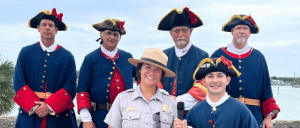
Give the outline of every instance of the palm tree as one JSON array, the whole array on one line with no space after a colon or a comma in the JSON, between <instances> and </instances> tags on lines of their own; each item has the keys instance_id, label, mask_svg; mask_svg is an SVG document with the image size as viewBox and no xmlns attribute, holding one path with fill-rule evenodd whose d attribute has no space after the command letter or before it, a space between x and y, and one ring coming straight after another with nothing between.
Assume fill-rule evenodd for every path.
<instances>
[{"instance_id":1,"label":"palm tree","mask_svg":"<svg viewBox=\"0 0 300 128\"><path fill-rule=\"evenodd\" d=\"M6 115L10 113L13 108L15 104L13 100L13 98L15 94L12 83L14 69L13 62L8 60L2 60L0 54L0 115Z\"/></svg>"}]
</instances>

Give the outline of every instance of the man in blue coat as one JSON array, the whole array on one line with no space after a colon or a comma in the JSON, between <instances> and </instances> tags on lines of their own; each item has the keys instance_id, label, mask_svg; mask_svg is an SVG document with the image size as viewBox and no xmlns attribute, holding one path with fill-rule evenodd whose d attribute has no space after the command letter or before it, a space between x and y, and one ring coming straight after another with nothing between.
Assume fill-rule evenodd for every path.
<instances>
[{"instance_id":1,"label":"man in blue coat","mask_svg":"<svg viewBox=\"0 0 300 128\"><path fill-rule=\"evenodd\" d=\"M14 99L16 103L20 106L15 128L56 128L60 127L67 128L76 128L77 125L73 109L74 105L72 101L76 93L76 68L73 55L67 50L56 43L55 38L57 31L67 31L67 25L62 22L63 13L57 14L55 9L55 8L51 11L53 12L44 10L28 21L29 28L37 28L40 33L41 41L22 48L19 54L16 65L13 78L13 85L16 92Z\"/></svg>"},{"instance_id":2,"label":"man in blue coat","mask_svg":"<svg viewBox=\"0 0 300 128\"><path fill-rule=\"evenodd\" d=\"M261 127L266 128L264 127L271 128L272 126L272 119L275 119L280 109L276 103L272 93L271 86L270 78L266 61L264 55L260 51L249 46L247 41L251 34L255 34L259 33L259 27L251 16L243 15L234 15L225 25L224 23L222 30L226 32L231 32L233 38L232 42L227 45L227 47L222 47L216 50L210 57L219 57L222 55L231 60L233 64L237 67L239 72L241 72L241 76L238 78L233 78L230 83L230 87L227 91L229 95L239 100L247 106L254 116Z\"/></svg>"},{"instance_id":3,"label":"man in blue coat","mask_svg":"<svg viewBox=\"0 0 300 128\"><path fill-rule=\"evenodd\" d=\"M131 54L127 52L117 48L117 44L118 44L120 40L122 35L126 34L126 31L124 27L125 21L122 21L114 19L107 19L100 23L94 24L93 23L93 27L100 32L100 37L97 41L101 40L100 47L85 56L82 66L81 66L78 84L77 95L78 112L80 115L83 123L80 124L80 127L87 128L104 128L109 126L103 122L107 114L117 95L122 92L133 87L133 77L135 77L136 72L136 68L127 61L129 58L133 58Z\"/></svg>"},{"instance_id":4,"label":"man in blue coat","mask_svg":"<svg viewBox=\"0 0 300 128\"><path fill-rule=\"evenodd\" d=\"M174 121L174 128L187 128L187 125L196 128L217 128L221 127L226 128L259 128L257 123L254 117L246 106L242 103L235 99L231 97L227 94L226 89L231 79L232 78L241 76L237 69L233 66L231 61L227 59L223 56L217 58L205 58L200 62L198 67L194 73L194 79L199 80L201 79L208 90L208 93L204 101L194 106L189 112L185 120L182 121L176 118Z\"/></svg>"},{"instance_id":5,"label":"man in blue coat","mask_svg":"<svg viewBox=\"0 0 300 128\"><path fill-rule=\"evenodd\" d=\"M200 101L204 101L206 94L205 89L202 85L198 85L194 86L193 73L197 67L197 66L201 60L208 57L208 53L197 47L193 45L191 41L190 42L190 37L194 28L204 25L201 19L198 15L197 16L194 12L190 11L188 7L184 7L180 12L175 8L172 10L162 18L158 26L158 30L169 31L172 38L176 45L163 51L167 55L169 59L168 61L167 68L176 73L176 76L171 78L166 78L166 82L161 86L158 87L164 89L168 92L179 102L184 102L185 106L184 110L189 110L196 104ZM198 41L197 43L202 41Z\"/></svg>"}]
</instances>

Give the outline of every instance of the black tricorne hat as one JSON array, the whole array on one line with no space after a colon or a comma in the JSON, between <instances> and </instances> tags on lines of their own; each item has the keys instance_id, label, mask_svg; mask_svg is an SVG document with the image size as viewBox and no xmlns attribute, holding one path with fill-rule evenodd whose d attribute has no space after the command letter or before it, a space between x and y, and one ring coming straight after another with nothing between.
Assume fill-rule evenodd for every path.
<instances>
[{"instance_id":1,"label":"black tricorne hat","mask_svg":"<svg viewBox=\"0 0 300 128\"><path fill-rule=\"evenodd\" d=\"M114 31L118 31L121 35L125 35L126 33L126 31L124 27L125 21L121 21L117 19L107 19L103 21L104 22L94 24L92 25L96 30L101 31L109 30Z\"/></svg>"},{"instance_id":2,"label":"black tricorne hat","mask_svg":"<svg viewBox=\"0 0 300 128\"><path fill-rule=\"evenodd\" d=\"M158 25L158 30L162 30L167 31L173 29L174 27L181 26L185 26L189 28L195 28L203 25L203 23L201 19L198 15L191 11L190 11L188 7L183 7L182 11L178 11L177 8L175 8L172 10L162 18Z\"/></svg>"},{"instance_id":3,"label":"black tricorne hat","mask_svg":"<svg viewBox=\"0 0 300 128\"><path fill-rule=\"evenodd\" d=\"M92 25L96 30L101 31L109 30L113 31L117 31L121 34L119 35L125 35L126 33L126 31L124 27L125 21L121 21L117 19L107 19L103 21L104 22L94 24ZM101 38L101 37L97 39L96 42L99 42L97 41L101 40L100 42L101 45L103 43L103 39L102 41Z\"/></svg>"},{"instance_id":4,"label":"black tricorne hat","mask_svg":"<svg viewBox=\"0 0 300 128\"><path fill-rule=\"evenodd\" d=\"M56 8L53 8L52 11L42 10L44 11L42 11L34 17L28 21L28 26L32 28L37 28L37 24L38 26L40 22L42 19L49 19L53 21L57 26L59 31L65 31L67 30L67 26L66 24L62 22L63 13L57 14L56 12Z\"/></svg>"},{"instance_id":5,"label":"black tricorne hat","mask_svg":"<svg viewBox=\"0 0 300 128\"><path fill-rule=\"evenodd\" d=\"M231 29L235 27L237 25L245 25L249 26L250 29L252 34L256 34L259 33L259 28L257 24L255 22L253 18L249 15L250 16L244 15L233 15L229 21L223 25L222 30L222 31L231 32Z\"/></svg>"},{"instance_id":6,"label":"black tricorne hat","mask_svg":"<svg viewBox=\"0 0 300 128\"><path fill-rule=\"evenodd\" d=\"M232 61L231 61L227 59L223 56L222 56L218 58L204 58L199 64L193 75L193 79L196 80L200 80L205 77L208 73L213 72L219 71L224 73L229 76L234 77L239 77L241 73L232 65Z\"/></svg>"}]
</instances>

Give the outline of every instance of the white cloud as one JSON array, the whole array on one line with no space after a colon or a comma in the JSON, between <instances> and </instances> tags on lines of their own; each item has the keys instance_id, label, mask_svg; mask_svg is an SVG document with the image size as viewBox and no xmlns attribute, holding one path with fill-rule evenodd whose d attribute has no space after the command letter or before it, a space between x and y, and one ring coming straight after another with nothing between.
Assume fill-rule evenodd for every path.
<instances>
[{"instance_id":1,"label":"white cloud","mask_svg":"<svg viewBox=\"0 0 300 128\"><path fill-rule=\"evenodd\" d=\"M272 63L270 69L275 74L279 74L283 72L272 65L280 62L273 57L281 53L283 58L291 56L295 57L300 55L300 42L299 38L300 32L298 23L300 18L300 4L299 0L274 1L272 0L260 1L256 0L252 1L239 1L235 0L225 1L172 0L162 1L158 0L150 1L100 1L102 2L89 1L78 3L78 1L72 2L63 2L63 4L69 3L69 6L55 5L55 3L35 8L36 7L25 2L15 1L0 1L1 7L0 15L10 16L0 20L1 35L0 42L0 53L2 57L15 61L21 48L39 40L39 34L36 29L28 28L27 21L38 12L44 9L50 10L55 6L59 13L63 11L64 15L63 20L68 24L68 31L64 32L58 32L56 39L58 43L72 52L76 59L77 69L79 69L85 55L99 47L99 42L94 42L99 36L99 32L92 27L92 24L101 22L108 18L113 18L125 20L125 27L127 34L123 36L118 46L121 49L131 52L134 58L140 58L145 48L152 47L156 47L162 50L175 45L168 31L158 31L157 26L162 17L175 7L181 10L183 6L187 6L192 11L199 15L204 22L203 26L194 29L191 38L193 44L211 54L220 47L225 46L232 41L232 34L221 31L222 25L228 21L233 14L251 14L260 28L260 34L252 35L249 40L249 45L261 50L266 56L268 62ZM295 60L292 64L299 62ZM116 8L111 8L112 4ZM21 11L23 15L18 15Z\"/></svg>"}]
</instances>

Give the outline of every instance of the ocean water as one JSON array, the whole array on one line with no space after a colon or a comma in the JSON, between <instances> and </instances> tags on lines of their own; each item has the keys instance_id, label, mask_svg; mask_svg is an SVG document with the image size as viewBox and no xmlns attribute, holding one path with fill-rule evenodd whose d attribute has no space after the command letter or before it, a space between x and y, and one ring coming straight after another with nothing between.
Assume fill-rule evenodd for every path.
<instances>
[{"instance_id":1,"label":"ocean water","mask_svg":"<svg viewBox=\"0 0 300 128\"><path fill-rule=\"evenodd\" d=\"M275 98L276 102L279 106L281 110L276 119L274 120L300 120L300 97L300 88L293 88L290 86L278 86L272 85L273 97ZM15 106L13 110L8 116L17 116L18 112L18 105L15 105ZM76 113L76 116L79 117L79 116L77 113L77 103L75 99L74 102L75 107L74 109ZM134 87L135 89L136 85L134 85Z\"/></svg>"}]
</instances>

